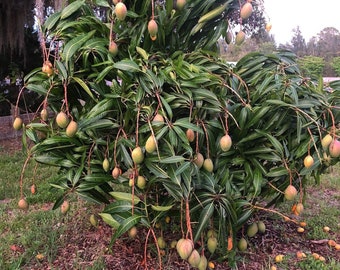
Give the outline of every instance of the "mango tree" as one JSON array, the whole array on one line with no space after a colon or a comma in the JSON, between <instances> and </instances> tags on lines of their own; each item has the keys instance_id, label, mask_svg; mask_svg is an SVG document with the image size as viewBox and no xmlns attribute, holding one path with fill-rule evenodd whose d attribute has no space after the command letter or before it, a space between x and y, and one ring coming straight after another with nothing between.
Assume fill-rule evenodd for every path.
<instances>
[{"instance_id":1,"label":"mango tree","mask_svg":"<svg viewBox=\"0 0 340 270\"><path fill-rule=\"evenodd\" d=\"M63 196L55 203L54 208L61 206L67 210L69 197L76 194L85 199L106 205L100 215L114 230L111 243L128 231L132 238L139 230L145 232L145 246L154 243L158 251L167 247L162 236L162 223L173 223L179 256L205 270L207 253L221 259L234 258L238 242L249 225L257 222L255 213L260 210L265 211L277 203L289 200L295 205L303 203L303 187L306 179L311 176L318 178L325 168L339 161L339 132L336 126L339 122L339 81L332 84L332 92L324 92L322 84L302 77L293 54L287 51L266 55L255 52L248 55L233 66L217 54L217 39L225 38L230 42L229 15L240 10L240 2L235 0L224 1L182 0L151 1L147 0L115 2L76 0L62 10L51 15L41 27L43 39L44 64L26 76L25 87L40 94L44 99L34 121L24 126L23 145L34 144L26 149L29 157L39 162L60 168L52 187L64 190ZM106 17L98 16L98 6L106 10Z\"/></svg>"}]
</instances>

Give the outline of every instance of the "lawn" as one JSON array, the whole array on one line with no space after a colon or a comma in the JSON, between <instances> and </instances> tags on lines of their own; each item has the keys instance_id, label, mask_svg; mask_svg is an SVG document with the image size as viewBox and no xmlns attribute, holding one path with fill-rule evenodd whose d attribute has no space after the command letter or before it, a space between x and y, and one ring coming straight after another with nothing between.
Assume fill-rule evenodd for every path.
<instances>
[{"instance_id":1,"label":"lawn","mask_svg":"<svg viewBox=\"0 0 340 270\"><path fill-rule=\"evenodd\" d=\"M131 240L127 235L120 239L110 249L109 246L112 229L100 220L97 227L92 226L89 220L90 215L101 211L101 207L82 200L75 195L71 197L71 210L64 216L59 209L52 210L54 200L61 195L59 191L51 188L50 184L57 170L45 166L37 165L34 161L30 161L24 175L23 192L29 204L28 212L17 209L17 203L20 197L20 174L24 159L23 155L19 152L11 153L1 152L0 163L0 213L2 218L0 222L1 241L0 250L0 269L143 269L144 244L145 234L141 228L137 237ZM266 226L266 232L248 239L248 247L246 251L237 253L238 269L246 270L253 269L270 269L275 266L279 269L312 269L331 270L340 269L340 251L329 245L329 239L340 244L340 166L332 168L322 179L320 185L315 185L313 179L309 179L304 204L305 209L301 216L296 216L291 213L292 202L285 202L277 210L295 220L296 223L284 220L280 215L269 212L259 211L253 220L262 220ZM179 259L175 250L169 247L172 240L171 227L176 225L176 221L172 220L169 225L164 222L163 226L164 237L168 244L167 248L162 253L162 263L163 269L190 269L187 263ZM153 243L149 242L147 261L149 269L158 269L158 260ZM216 269L230 269L227 262L220 263L214 258L208 258ZM33 183L37 186L37 192L33 195L29 189ZM306 223L301 233L297 231L301 221ZM277 255L283 255L283 259L280 263L275 261Z\"/></svg>"}]
</instances>

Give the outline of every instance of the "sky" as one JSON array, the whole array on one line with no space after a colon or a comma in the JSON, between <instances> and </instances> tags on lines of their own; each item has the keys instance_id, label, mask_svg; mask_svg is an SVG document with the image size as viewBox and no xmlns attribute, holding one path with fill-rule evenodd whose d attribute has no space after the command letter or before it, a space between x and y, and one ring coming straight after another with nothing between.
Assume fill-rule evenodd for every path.
<instances>
[{"instance_id":1,"label":"sky","mask_svg":"<svg viewBox=\"0 0 340 270\"><path fill-rule=\"evenodd\" d=\"M327 27L334 27L340 31L340 0L324 0L320 1L308 0L264 0L265 11L266 19L270 21L272 25L272 28L270 34L274 35L275 40L278 45L281 44L290 43L293 36L292 30L298 26L307 43L311 37L316 36L323 29Z\"/></svg>"}]
</instances>

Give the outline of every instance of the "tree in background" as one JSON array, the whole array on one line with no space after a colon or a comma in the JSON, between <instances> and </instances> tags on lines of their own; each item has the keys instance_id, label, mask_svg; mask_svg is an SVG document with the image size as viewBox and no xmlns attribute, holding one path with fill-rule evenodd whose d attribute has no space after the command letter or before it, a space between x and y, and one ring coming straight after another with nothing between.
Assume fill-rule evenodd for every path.
<instances>
[{"instance_id":1,"label":"tree in background","mask_svg":"<svg viewBox=\"0 0 340 270\"><path fill-rule=\"evenodd\" d=\"M302 71L305 76L312 77L315 79L322 77L324 66L325 68L325 61L323 58L314 56L303 56L305 57L301 57L298 59L298 63Z\"/></svg>"},{"instance_id":2,"label":"tree in background","mask_svg":"<svg viewBox=\"0 0 340 270\"><path fill-rule=\"evenodd\" d=\"M334 57L332 60L332 64L331 62L332 67L335 71L337 76L339 76L340 78L340 57Z\"/></svg>"},{"instance_id":3,"label":"tree in background","mask_svg":"<svg viewBox=\"0 0 340 270\"><path fill-rule=\"evenodd\" d=\"M315 56L321 57L325 60L325 64L324 73L329 74L328 76L334 76L334 71L331 64L333 58L339 56L340 52L340 31L333 27L327 27L322 30L317 36L317 48Z\"/></svg>"}]
</instances>

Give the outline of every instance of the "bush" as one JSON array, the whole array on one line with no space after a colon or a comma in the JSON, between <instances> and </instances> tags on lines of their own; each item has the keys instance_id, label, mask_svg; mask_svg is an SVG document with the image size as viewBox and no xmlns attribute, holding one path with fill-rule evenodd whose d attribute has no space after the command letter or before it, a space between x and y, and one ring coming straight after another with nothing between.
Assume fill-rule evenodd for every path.
<instances>
[{"instance_id":1,"label":"bush","mask_svg":"<svg viewBox=\"0 0 340 270\"><path fill-rule=\"evenodd\" d=\"M227 29L225 17L239 4L234 0L221 14L202 24L197 24L198 19L209 10L219 7L219 1L192 1L179 11L172 8L172 1L166 1L167 6L157 2L153 15L150 0L140 1L125 1L128 11L125 21L115 19L114 8L104 1L100 2L107 8L110 21L106 23L96 17L91 6L78 0L48 18L42 29L51 41L50 52L55 58L50 68L46 57L44 73L39 68L26 77L27 88L44 96L43 108L47 107L56 113L62 111L77 124L75 136L68 136L65 128L57 127L55 117L44 121L38 117L25 127L24 134L36 144L27 152L39 162L60 168L53 186L64 191L64 195L55 203L55 208L74 192L86 199L105 204L101 217L115 229L112 241L137 225L144 226L151 232L168 216L177 224L177 238L190 238L204 250L206 234L210 228L216 232L219 244L214 256L225 258L234 256L238 233L257 210L284 200L283 192L288 185L294 185L302 195L304 178L312 174L317 178L326 167L337 162L339 158L329 158L328 148L322 149L320 141L325 134L337 135L335 125L340 120L335 106L339 106L339 90L327 95L312 81L302 77L292 54L284 51L274 54L252 53L240 60L234 69L211 51L216 48L216 41ZM147 26L150 17L157 19L158 29L156 40L151 40ZM310 153L315 161L311 168L304 168L303 158ZM113 39L119 47L115 56L109 52L109 45ZM232 141L227 143L222 151L219 141L224 135L229 135ZM60 51L53 50L56 44L61 44ZM334 84L334 89L339 89L339 85Z\"/></svg>"}]
</instances>

